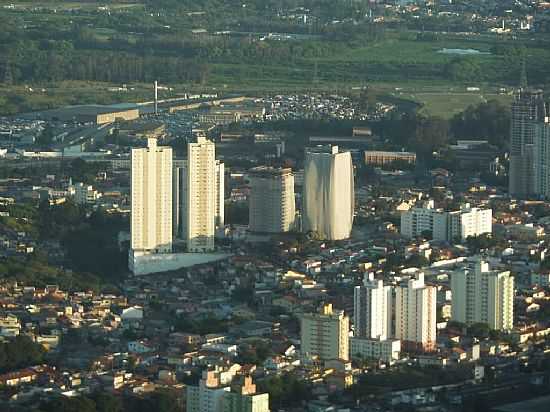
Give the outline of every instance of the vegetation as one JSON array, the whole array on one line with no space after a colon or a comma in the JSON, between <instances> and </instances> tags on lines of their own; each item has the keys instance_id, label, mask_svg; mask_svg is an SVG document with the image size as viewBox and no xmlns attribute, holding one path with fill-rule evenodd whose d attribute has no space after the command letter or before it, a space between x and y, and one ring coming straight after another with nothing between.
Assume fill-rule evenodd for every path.
<instances>
[{"instance_id":1,"label":"vegetation","mask_svg":"<svg viewBox=\"0 0 550 412\"><path fill-rule=\"evenodd\" d=\"M15 339L11 340L6 343L0 343L0 373L2 373L43 363L44 348L40 344L34 343L28 336L22 335L18 335Z\"/></svg>"},{"instance_id":2,"label":"vegetation","mask_svg":"<svg viewBox=\"0 0 550 412\"><path fill-rule=\"evenodd\" d=\"M386 371L377 372L361 376L357 383L352 386L349 391L356 400L367 399L373 395L379 395L394 390L401 390L419 387L424 387L449 384L461 382L472 378L472 371L471 366L467 365L452 368L404 366Z\"/></svg>"},{"instance_id":3,"label":"vegetation","mask_svg":"<svg viewBox=\"0 0 550 412\"><path fill-rule=\"evenodd\" d=\"M110 13L100 12L89 3L75 2L69 11L58 3L44 2L43 9L7 8L0 11L0 81L5 83L5 92L0 98L0 113L11 113L70 103L101 102L142 99L152 93L143 86L156 79L176 87L170 94L197 89L235 90L250 92L323 89L336 91L366 84L401 86L405 80L415 95L415 85L424 85L425 91L437 84L458 97L457 105L465 106L476 101L462 101L466 86L517 84L523 58L529 58L528 75L531 82L542 85L550 82L546 69L550 60L548 41L543 32L533 38L520 36L514 38L488 35L466 36L452 33L473 31L486 32L487 26L462 19L442 16L413 19L405 15L400 22L375 23L364 18L371 6L364 2L332 1L251 1L243 8L241 2L210 0L205 2L172 0L159 2L147 1L134 5L110 3ZM286 18L282 12L296 5L304 5L311 10L311 20L306 24ZM481 52L471 57L440 53L445 48L472 48ZM267 33L290 33L290 40L280 41L262 37ZM131 85L125 92L107 92L107 84ZM419 101L438 99L437 93L412 98ZM350 18L361 23L352 25ZM72 86L78 91L66 92ZM30 83L38 88L24 87ZM48 4L56 4L55 11Z\"/></svg>"},{"instance_id":4,"label":"vegetation","mask_svg":"<svg viewBox=\"0 0 550 412\"><path fill-rule=\"evenodd\" d=\"M122 396L118 396L104 392L100 392L85 396L71 397L62 396L42 402L36 412L142 412L154 410L160 412L178 412L182 410L181 403L173 392L166 390L159 390L141 397L128 395Z\"/></svg>"},{"instance_id":5,"label":"vegetation","mask_svg":"<svg viewBox=\"0 0 550 412\"><path fill-rule=\"evenodd\" d=\"M261 392L267 392L270 396L270 410L277 410L294 406L299 406L304 401L310 400L312 396L311 389L306 382L291 374L286 374L279 376L274 376L257 382L258 390Z\"/></svg>"}]
</instances>

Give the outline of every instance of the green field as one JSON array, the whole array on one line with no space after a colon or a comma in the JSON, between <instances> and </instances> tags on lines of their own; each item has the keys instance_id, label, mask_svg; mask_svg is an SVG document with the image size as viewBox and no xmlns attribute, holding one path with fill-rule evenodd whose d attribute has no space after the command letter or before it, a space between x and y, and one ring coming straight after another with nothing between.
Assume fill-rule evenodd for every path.
<instances>
[{"instance_id":1,"label":"green field","mask_svg":"<svg viewBox=\"0 0 550 412\"><path fill-rule=\"evenodd\" d=\"M421 92L411 94L407 93L395 93L394 96L411 100L421 104L421 108L419 112L426 115L446 118L450 118L462 111L467 107L471 105L477 105L492 100L496 100L508 105L512 100L512 96L507 94L500 94L476 92L457 92L449 91L438 93L429 92L425 93Z\"/></svg>"}]
</instances>

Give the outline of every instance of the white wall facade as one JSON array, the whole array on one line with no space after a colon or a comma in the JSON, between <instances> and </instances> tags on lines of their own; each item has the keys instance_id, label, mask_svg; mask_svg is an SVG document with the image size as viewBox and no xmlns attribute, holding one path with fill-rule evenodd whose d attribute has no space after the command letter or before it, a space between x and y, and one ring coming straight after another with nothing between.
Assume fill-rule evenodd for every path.
<instances>
[{"instance_id":1,"label":"white wall facade","mask_svg":"<svg viewBox=\"0 0 550 412\"><path fill-rule=\"evenodd\" d=\"M434 350L436 345L436 287L424 285L424 276L421 272L417 277L418 278L409 280L406 285L401 285L396 288L395 319L395 338L400 339L404 347L409 350L428 351Z\"/></svg>"},{"instance_id":2,"label":"white wall facade","mask_svg":"<svg viewBox=\"0 0 550 412\"><path fill-rule=\"evenodd\" d=\"M304 182L302 200L302 231L307 232L316 232L321 239L332 240L339 240L348 238L351 232L354 214L354 182L352 158L350 152L339 152L337 145L328 147L312 148L306 149L304 174Z\"/></svg>"},{"instance_id":3,"label":"white wall facade","mask_svg":"<svg viewBox=\"0 0 550 412\"><path fill-rule=\"evenodd\" d=\"M359 338L376 339L384 340L391 336L392 314L392 307L391 303L392 299L390 286L384 286L382 280L374 280L371 273L370 276L366 277L362 286L355 287L354 292L354 336Z\"/></svg>"},{"instance_id":4,"label":"white wall facade","mask_svg":"<svg viewBox=\"0 0 550 412\"><path fill-rule=\"evenodd\" d=\"M217 177L216 173L215 144L203 137L198 137L196 143L188 143L187 191L187 200L186 204L187 216L186 234L187 250L191 252L205 252L214 250L215 221L217 197L216 188Z\"/></svg>"},{"instance_id":5,"label":"white wall facade","mask_svg":"<svg viewBox=\"0 0 550 412\"><path fill-rule=\"evenodd\" d=\"M451 278L452 300L452 319L469 325L476 323L485 323L493 330L511 330L513 326L514 279L508 271L491 271L487 262L481 261L453 272Z\"/></svg>"},{"instance_id":6,"label":"white wall facade","mask_svg":"<svg viewBox=\"0 0 550 412\"><path fill-rule=\"evenodd\" d=\"M148 139L148 148L132 149L131 162L131 249L135 251L146 251L152 253L167 253L172 251L172 173L172 148L157 146L157 139Z\"/></svg>"}]
</instances>

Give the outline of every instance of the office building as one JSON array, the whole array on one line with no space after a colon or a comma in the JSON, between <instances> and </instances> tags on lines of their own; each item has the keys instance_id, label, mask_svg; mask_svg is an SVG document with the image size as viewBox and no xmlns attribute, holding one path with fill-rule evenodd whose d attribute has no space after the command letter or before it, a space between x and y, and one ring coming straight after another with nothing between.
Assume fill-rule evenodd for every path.
<instances>
[{"instance_id":1,"label":"office building","mask_svg":"<svg viewBox=\"0 0 550 412\"><path fill-rule=\"evenodd\" d=\"M487 233L492 233L492 209L471 208L469 204L463 204L459 210L451 211L435 208L433 200L429 200L413 207L407 211L403 212L401 216L401 234L408 238L413 238L423 236L430 236L433 240L450 242L459 241L463 241L471 236L475 237Z\"/></svg>"},{"instance_id":2,"label":"office building","mask_svg":"<svg viewBox=\"0 0 550 412\"><path fill-rule=\"evenodd\" d=\"M362 286L356 286L354 290L354 337L385 340L391 335L392 331L391 327L392 323L392 302L391 287L383 285L383 279L375 280L372 272L365 276L365 278Z\"/></svg>"},{"instance_id":3,"label":"office building","mask_svg":"<svg viewBox=\"0 0 550 412\"><path fill-rule=\"evenodd\" d=\"M307 233L313 231L320 239L333 240L339 240L348 238L351 232L354 214L354 187L353 166L350 152L339 152L338 146L321 146L306 149L305 157L304 180L302 200L302 230Z\"/></svg>"},{"instance_id":4,"label":"office building","mask_svg":"<svg viewBox=\"0 0 550 412\"><path fill-rule=\"evenodd\" d=\"M269 412L269 393L256 393L256 386L253 382L251 377L242 375L235 378L231 387L231 391L225 393L223 401L224 405L223 412Z\"/></svg>"},{"instance_id":5,"label":"office building","mask_svg":"<svg viewBox=\"0 0 550 412\"><path fill-rule=\"evenodd\" d=\"M254 168L249 171L249 178L251 190L249 200L249 227L251 231L258 232L275 233L288 232L294 228L295 214L294 178L290 168L275 168L262 166Z\"/></svg>"},{"instance_id":6,"label":"office building","mask_svg":"<svg viewBox=\"0 0 550 412\"><path fill-rule=\"evenodd\" d=\"M397 162L412 164L416 164L416 153L410 152L401 152L379 151L364 151L365 164L373 166L381 166Z\"/></svg>"},{"instance_id":7,"label":"office building","mask_svg":"<svg viewBox=\"0 0 550 412\"><path fill-rule=\"evenodd\" d=\"M132 252L149 253L168 253L172 251L172 241L173 237L172 226L172 179L173 175L172 164L172 149L168 147L157 146L156 138L149 138L147 148L133 149L131 157L131 248Z\"/></svg>"},{"instance_id":8,"label":"office building","mask_svg":"<svg viewBox=\"0 0 550 412\"><path fill-rule=\"evenodd\" d=\"M451 277L452 303L452 320L470 325L477 323L487 324L491 329L508 331L513 327L514 280L509 271L490 270L488 262L478 261L458 270L454 271Z\"/></svg>"},{"instance_id":9,"label":"office building","mask_svg":"<svg viewBox=\"0 0 550 412\"><path fill-rule=\"evenodd\" d=\"M404 350L411 351L429 352L434 350L436 346L436 288L424 284L424 274L420 272L415 277L400 285L396 288L395 307L395 338L400 339Z\"/></svg>"},{"instance_id":10,"label":"office building","mask_svg":"<svg viewBox=\"0 0 550 412\"><path fill-rule=\"evenodd\" d=\"M535 125L534 160L534 168L535 166L534 176L535 194L542 198L549 199L550 197L550 117L546 116L543 122L540 122Z\"/></svg>"},{"instance_id":11,"label":"office building","mask_svg":"<svg viewBox=\"0 0 550 412\"><path fill-rule=\"evenodd\" d=\"M183 209L186 214L185 238L188 252L205 252L214 250L215 220L217 199L216 184L219 179L216 171L215 144L204 137L199 136L196 143L188 143L188 151L186 201Z\"/></svg>"},{"instance_id":12,"label":"office building","mask_svg":"<svg viewBox=\"0 0 550 412\"><path fill-rule=\"evenodd\" d=\"M331 304L325 304L319 313L304 314L301 319L301 351L303 356L310 357L317 357L322 360L333 360L338 359L345 360L349 360L349 319L342 310L337 310L333 309Z\"/></svg>"},{"instance_id":13,"label":"office building","mask_svg":"<svg viewBox=\"0 0 550 412\"><path fill-rule=\"evenodd\" d=\"M538 122L543 121L545 114L545 108L542 90L521 89L517 94L511 107L510 152L509 187L509 194L513 197L526 198L535 194L535 161L534 156L535 126Z\"/></svg>"}]
</instances>

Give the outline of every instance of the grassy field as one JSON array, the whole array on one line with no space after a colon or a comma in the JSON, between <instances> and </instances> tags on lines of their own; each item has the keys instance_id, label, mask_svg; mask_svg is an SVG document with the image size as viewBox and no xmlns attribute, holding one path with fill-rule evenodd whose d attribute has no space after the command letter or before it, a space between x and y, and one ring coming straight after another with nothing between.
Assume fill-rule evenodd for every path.
<instances>
[{"instance_id":1,"label":"grassy field","mask_svg":"<svg viewBox=\"0 0 550 412\"><path fill-rule=\"evenodd\" d=\"M502 94L475 92L455 92L450 91L437 93L429 92L425 93L421 92L417 93L393 93L395 97L403 98L417 102L422 105L420 113L430 116L442 117L447 119L462 111L467 107L471 105L476 105L491 100L497 100L505 104L509 104L512 100L512 96L507 94Z\"/></svg>"},{"instance_id":2,"label":"grassy field","mask_svg":"<svg viewBox=\"0 0 550 412\"><path fill-rule=\"evenodd\" d=\"M447 119L462 111L470 105L475 105L490 100L495 99L507 104L511 101L511 96L496 93L496 89L486 85L478 92L466 92L466 84L449 84L448 82L408 81L403 83L397 82L373 82L368 84L372 92L380 98L389 96L418 103L421 107L419 112L426 115L442 117ZM102 104L147 101L152 99L152 85L140 83L126 85L129 91L109 91L109 87L117 87L121 85L96 82L66 81L41 87L9 86L4 88L6 95L17 94L24 102L25 111L29 111L70 105L95 103ZM308 84L301 81L296 82L274 79L270 82L263 81L245 82L247 87L231 85L207 84L203 86L192 84L176 84L170 85L173 89L171 93L161 92L160 98L175 97L184 93L236 93L259 97L271 94L323 92L346 94L358 94L362 83L322 82ZM3 100L0 95L0 105Z\"/></svg>"},{"instance_id":3,"label":"grassy field","mask_svg":"<svg viewBox=\"0 0 550 412\"><path fill-rule=\"evenodd\" d=\"M7 0L9 1L0 1L0 6L7 5L17 10L25 10L38 8L48 10L95 10L101 7L107 7L112 10L118 10L132 8L138 8L143 7L143 5L133 1L122 1L107 4L103 2L87 1L17 1L15 2Z\"/></svg>"}]
</instances>

